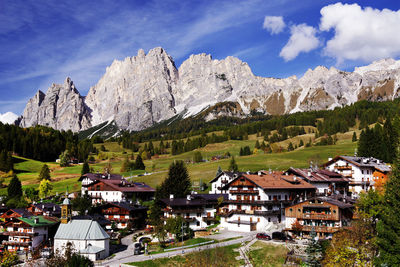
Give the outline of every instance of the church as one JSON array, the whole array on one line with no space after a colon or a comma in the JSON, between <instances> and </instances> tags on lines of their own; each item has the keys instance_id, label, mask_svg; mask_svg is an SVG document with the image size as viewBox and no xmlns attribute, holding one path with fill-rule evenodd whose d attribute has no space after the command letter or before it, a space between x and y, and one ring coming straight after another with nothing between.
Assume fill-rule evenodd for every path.
<instances>
[{"instance_id":1,"label":"church","mask_svg":"<svg viewBox=\"0 0 400 267\"><path fill-rule=\"evenodd\" d=\"M109 254L109 242L110 238L97 221L84 219L83 220L77 219L72 219L70 200L66 196L61 207L61 223L54 237L54 253L58 252L64 254L66 249L68 247L73 251L78 253L94 261L106 258Z\"/></svg>"}]
</instances>

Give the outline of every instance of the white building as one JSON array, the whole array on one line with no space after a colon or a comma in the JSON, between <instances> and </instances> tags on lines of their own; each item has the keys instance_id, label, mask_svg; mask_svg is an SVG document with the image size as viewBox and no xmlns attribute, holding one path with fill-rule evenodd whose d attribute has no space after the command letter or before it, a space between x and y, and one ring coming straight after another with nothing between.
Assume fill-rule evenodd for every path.
<instances>
[{"instance_id":1,"label":"white building","mask_svg":"<svg viewBox=\"0 0 400 267\"><path fill-rule=\"evenodd\" d=\"M223 186L230 182L239 175L242 173L236 172L238 173L230 172L222 171L222 172L215 177L215 178L210 181L211 188L209 192L209 194L226 194L228 193L227 190L222 190Z\"/></svg>"},{"instance_id":2,"label":"white building","mask_svg":"<svg viewBox=\"0 0 400 267\"><path fill-rule=\"evenodd\" d=\"M193 194L188 196L185 198L175 198L172 194L169 199L161 199L165 206L164 211L164 218L165 220L169 218L179 216L183 217L188 224L191 229L195 231L204 229L208 226L213 224L217 222L217 215L218 207L223 201L227 199L227 195L213 194Z\"/></svg>"},{"instance_id":3,"label":"white building","mask_svg":"<svg viewBox=\"0 0 400 267\"><path fill-rule=\"evenodd\" d=\"M221 214L221 226L233 231L267 231L275 224L281 223L285 220L284 207L313 196L315 194L316 188L303 180L293 175L284 175L280 172L274 172L266 174L261 172L258 174L240 174L229 183L225 185L222 189L228 192L228 200L224 201L225 205Z\"/></svg>"},{"instance_id":4,"label":"white building","mask_svg":"<svg viewBox=\"0 0 400 267\"><path fill-rule=\"evenodd\" d=\"M126 181L123 177L119 175L109 174L106 175L89 173L82 176L78 181L82 181L82 194L88 193L89 196L91 196L93 204L105 202L120 202L129 201L133 199L146 201L152 199L154 195L155 189L143 183Z\"/></svg>"},{"instance_id":5,"label":"white building","mask_svg":"<svg viewBox=\"0 0 400 267\"><path fill-rule=\"evenodd\" d=\"M54 238L54 251L57 251L63 255L67 246L70 245L73 251L87 257L91 260L94 261L106 258L109 254L109 236L97 222L92 220L72 220L67 223L61 223Z\"/></svg>"},{"instance_id":6,"label":"white building","mask_svg":"<svg viewBox=\"0 0 400 267\"><path fill-rule=\"evenodd\" d=\"M378 159L370 157L370 158L363 157L345 156L338 156L332 159L330 158L327 163L323 164L326 169L337 172L341 174L346 178L350 179L349 189L353 197L358 197L359 193L363 191L367 191L373 186L374 182L374 177L382 175L387 176L387 174L391 172L391 167L385 163Z\"/></svg>"}]
</instances>

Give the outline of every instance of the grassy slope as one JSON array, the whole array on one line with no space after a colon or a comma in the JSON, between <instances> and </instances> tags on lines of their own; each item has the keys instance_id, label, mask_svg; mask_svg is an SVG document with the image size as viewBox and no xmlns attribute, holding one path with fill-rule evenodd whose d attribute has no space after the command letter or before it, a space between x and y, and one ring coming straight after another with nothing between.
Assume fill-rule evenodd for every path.
<instances>
[{"instance_id":1,"label":"grassy slope","mask_svg":"<svg viewBox=\"0 0 400 267\"><path fill-rule=\"evenodd\" d=\"M235 156L236 160L241 171L254 171L262 169L285 170L291 166L296 167L307 167L310 160L316 163L321 163L326 161L330 157L341 154L353 154L356 147L356 143L351 143L352 131L344 134L337 134L340 140L337 145L329 146L315 146L308 148L299 148L291 152L265 154L261 152L250 156L238 157L240 148L247 145L253 150L256 138L261 141L263 137L256 137L256 135L250 135L248 140L241 141L231 140L222 143L210 144L203 148L199 149L205 159L209 159L213 156L217 155L221 155L228 151ZM147 172L153 172L153 174L134 178L134 181L143 181L154 187L162 182L167 175L168 167L174 160L191 160L195 151L184 153L176 156L166 155L162 155L158 158L144 161ZM53 192L64 192L68 186L69 191L78 191L81 183L77 182L80 175L81 165L77 165L69 167L63 168L56 163L47 163L50 169L54 188ZM38 187L37 177L44 162L16 157L17 162L14 166L21 181L24 187ZM187 165L191 179L196 182L200 180L207 182L213 178L219 165L224 169L228 168L230 159L219 160L219 161L190 164ZM128 149L124 149L116 143L104 143L108 152L102 152L108 155L110 159L91 165L95 172L102 171L103 167L110 161L112 165L114 173L120 173L120 169L124 158L132 152ZM310 137L313 138L314 134L307 134L284 141L278 144L285 148L290 141L297 145L301 137L306 143ZM134 171L131 173L129 172L121 173L126 176L144 173L144 171ZM7 189L0 189L0 193L4 193ZM99 148L101 144L94 145ZM9 178L5 180L8 184Z\"/></svg>"},{"instance_id":2,"label":"grassy slope","mask_svg":"<svg viewBox=\"0 0 400 267\"><path fill-rule=\"evenodd\" d=\"M268 244L260 241L258 241L251 246L251 250L248 256L250 260L254 267L259 267L263 266L268 267L277 266L281 266L284 264L287 252L287 250L282 244L281 246L277 245Z\"/></svg>"}]
</instances>

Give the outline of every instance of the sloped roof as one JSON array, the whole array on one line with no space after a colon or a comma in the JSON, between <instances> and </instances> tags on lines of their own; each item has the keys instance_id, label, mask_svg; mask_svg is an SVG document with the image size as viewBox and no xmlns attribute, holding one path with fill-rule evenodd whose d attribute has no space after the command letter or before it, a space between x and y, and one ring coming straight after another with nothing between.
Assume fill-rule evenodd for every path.
<instances>
[{"instance_id":1,"label":"sloped roof","mask_svg":"<svg viewBox=\"0 0 400 267\"><path fill-rule=\"evenodd\" d=\"M136 183L129 182L123 179L124 180L101 179L103 180L98 180L86 186L86 187L94 185L98 183L103 183L107 185L116 191L125 192L155 192L155 189L144 183L134 182Z\"/></svg>"},{"instance_id":2,"label":"sloped roof","mask_svg":"<svg viewBox=\"0 0 400 267\"><path fill-rule=\"evenodd\" d=\"M90 220L72 220L66 224L60 224L58 229L54 238L56 239L79 240L98 240L109 239L109 236L100 225L96 221Z\"/></svg>"},{"instance_id":3,"label":"sloped roof","mask_svg":"<svg viewBox=\"0 0 400 267\"><path fill-rule=\"evenodd\" d=\"M244 177L256 184L258 186L264 189L315 189L314 186L299 178L294 175L285 175L281 172L272 172L270 173L264 173L260 175L254 174L243 174L226 185L224 186L225 188L229 186L235 181L239 178Z\"/></svg>"},{"instance_id":4,"label":"sloped roof","mask_svg":"<svg viewBox=\"0 0 400 267\"><path fill-rule=\"evenodd\" d=\"M200 206L210 204L217 204L218 202L218 198L222 196L226 201L228 198L228 194L193 194L192 193L190 201L186 198L161 199L161 201L167 205L172 207L175 206Z\"/></svg>"},{"instance_id":5,"label":"sloped roof","mask_svg":"<svg viewBox=\"0 0 400 267\"><path fill-rule=\"evenodd\" d=\"M24 218L26 217L21 217L17 218L17 219L26 223L33 227L51 226L59 222L59 219L54 217L44 216L31 216L31 217ZM35 222L35 219L37 219L37 222Z\"/></svg>"},{"instance_id":6,"label":"sloped roof","mask_svg":"<svg viewBox=\"0 0 400 267\"><path fill-rule=\"evenodd\" d=\"M391 166L385 163L381 160L371 157L365 157L345 156L336 156L335 158L323 164L323 166L327 166L335 162L340 159L342 159L359 167L371 167L376 169L382 172L390 172L391 170Z\"/></svg>"},{"instance_id":7,"label":"sloped roof","mask_svg":"<svg viewBox=\"0 0 400 267\"><path fill-rule=\"evenodd\" d=\"M342 182L349 182L349 179L345 178L341 174L327 170L323 170L319 169L317 170L307 169L303 169L290 167L288 171L285 172L287 173L291 173L299 176L311 182Z\"/></svg>"}]
</instances>

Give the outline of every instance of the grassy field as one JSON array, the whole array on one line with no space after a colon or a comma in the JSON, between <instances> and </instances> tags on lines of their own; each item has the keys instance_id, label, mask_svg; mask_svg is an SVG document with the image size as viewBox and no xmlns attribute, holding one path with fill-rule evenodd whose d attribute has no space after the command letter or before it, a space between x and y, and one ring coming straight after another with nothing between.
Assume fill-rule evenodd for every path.
<instances>
[{"instance_id":1,"label":"grassy field","mask_svg":"<svg viewBox=\"0 0 400 267\"><path fill-rule=\"evenodd\" d=\"M217 267L234 266L240 266L244 263L236 260L235 261L235 257L239 256L239 252L235 252L234 249L238 248L241 245L238 244L206 250L199 252L195 252L188 254L184 256L177 256L170 258L164 258L139 262L127 263L130 265L141 267L155 267L160 266L175 267L179 266L180 267L196 267L213 266Z\"/></svg>"},{"instance_id":2,"label":"grassy field","mask_svg":"<svg viewBox=\"0 0 400 267\"><path fill-rule=\"evenodd\" d=\"M250 249L249 255L249 259L254 267L263 267L261 266L269 267L282 266L285 262L287 251L286 247L277 245L270 244L258 241L252 245Z\"/></svg>"},{"instance_id":3,"label":"grassy field","mask_svg":"<svg viewBox=\"0 0 400 267\"><path fill-rule=\"evenodd\" d=\"M320 164L337 155L351 155L353 154L357 144L351 141L353 131L342 134L338 134L339 141L336 145L326 146L314 146L307 148L302 147L290 152L265 154L261 151L252 155L239 157L240 147L249 146L253 151L256 140L262 141L262 137L258 137L255 135L250 135L248 140L230 140L222 143L210 144L202 148L189 152L174 156L168 155L160 155L159 157L144 161L146 167L145 171L139 170L121 173L121 168L123 160L133 152L128 149L125 149L116 142L107 142L103 144L95 144L97 148L104 144L107 151L102 153L106 155L108 159L104 160L99 160L94 164L90 165L94 172L101 172L106 164L111 163L112 167L112 172L121 174L125 176L138 175L146 172L150 175L145 175L133 178L134 181L144 182L153 187L157 186L164 180L167 175L169 165L176 160L192 161L195 151L201 152L206 162L192 164L188 162L187 166L190 176L193 182L198 184L199 181L208 182L215 177L215 174L219 166L224 170L228 168L230 159L224 159L216 161L211 161L211 156L222 155L227 152L234 155L240 171L275 170L285 170L292 166L295 167L308 167L311 160L316 164ZM68 167L60 167L56 162L46 162L50 169L54 188L53 193L60 192L65 192L68 186L69 191L78 191L80 187L79 179L82 165L75 165ZM18 176L22 183L23 187L38 187L38 176L44 162L18 157L14 157L16 162L14 167ZM283 141L275 145L286 148L289 142L297 145L302 138L305 143L310 139L314 137L314 134L306 134ZM0 193L4 194L7 189L3 188ZM7 184L10 178L7 178L5 182Z\"/></svg>"}]
</instances>

